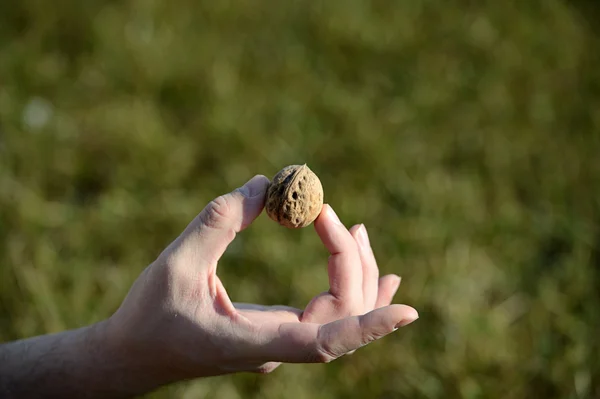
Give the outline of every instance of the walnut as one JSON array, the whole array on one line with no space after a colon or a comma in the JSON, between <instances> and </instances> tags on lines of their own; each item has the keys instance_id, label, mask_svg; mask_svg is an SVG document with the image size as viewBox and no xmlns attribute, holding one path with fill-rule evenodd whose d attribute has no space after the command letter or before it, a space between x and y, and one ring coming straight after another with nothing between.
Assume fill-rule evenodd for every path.
<instances>
[{"instance_id":1,"label":"walnut","mask_svg":"<svg viewBox=\"0 0 600 399\"><path fill-rule=\"evenodd\" d=\"M300 228L308 226L315 220L322 210L323 202L323 190L322 185L318 177L305 165L293 165L287 166L277 173L273 178L267 190L266 211L270 218L282 225L289 228Z\"/></svg>"}]
</instances>

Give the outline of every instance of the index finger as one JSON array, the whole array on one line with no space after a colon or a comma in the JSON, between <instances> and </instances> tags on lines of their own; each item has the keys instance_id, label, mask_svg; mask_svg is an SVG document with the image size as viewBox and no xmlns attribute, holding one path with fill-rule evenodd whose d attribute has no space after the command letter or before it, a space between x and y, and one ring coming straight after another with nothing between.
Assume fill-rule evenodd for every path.
<instances>
[{"instance_id":1,"label":"index finger","mask_svg":"<svg viewBox=\"0 0 600 399\"><path fill-rule=\"evenodd\" d=\"M341 222L331 207L327 203L314 223L316 232L331 255L328 264L328 269L330 292L333 296L341 300L346 300L350 302L357 302L362 304L363 299L362 290L362 265L356 242L350 233Z\"/></svg>"}]
</instances>

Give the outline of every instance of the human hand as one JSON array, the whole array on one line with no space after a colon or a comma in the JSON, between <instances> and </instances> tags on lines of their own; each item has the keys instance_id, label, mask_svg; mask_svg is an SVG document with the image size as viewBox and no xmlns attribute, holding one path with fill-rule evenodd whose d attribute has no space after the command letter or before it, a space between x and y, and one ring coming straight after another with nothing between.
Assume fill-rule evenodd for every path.
<instances>
[{"instance_id":1,"label":"human hand","mask_svg":"<svg viewBox=\"0 0 600 399\"><path fill-rule=\"evenodd\" d=\"M138 278L120 308L108 321L106 327L111 349L153 379L152 383L157 386L178 380L217 375L240 371L269 372L283 362L292 363L328 362L353 351L415 320L418 316L416 310L406 305L389 305L400 282L400 278L392 274L378 279L378 269L363 226L359 225L347 230L327 204L313 225L331 255L328 264L330 289L314 298L304 310L287 307L232 303L217 273L217 263L238 232L247 227L263 210L268 182L265 176L256 176L242 187L211 202Z\"/></svg>"}]
</instances>

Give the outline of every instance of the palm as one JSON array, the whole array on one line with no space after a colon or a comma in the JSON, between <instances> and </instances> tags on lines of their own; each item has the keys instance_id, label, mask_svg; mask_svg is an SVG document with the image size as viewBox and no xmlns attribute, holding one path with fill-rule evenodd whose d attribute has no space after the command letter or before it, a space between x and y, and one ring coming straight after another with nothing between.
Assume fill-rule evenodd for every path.
<instances>
[{"instance_id":1,"label":"palm","mask_svg":"<svg viewBox=\"0 0 600 399\"><path fill-rule=\"evenodd\" d=\"M354 226L349 231L326 218L319 218L315 224L317 232L332 255L329 257L328 268L330 290L317 295L312 299L304 310L285 306L270 306L242 303L233 303L234 313L250 330L259 331L262 336L277 336L284 326L288 327L289 333L287 339L297 342L305 332L301 327L311 325L321 325L352 316L362 315L390 304L399 283L397 276L388 275L378 279L378 269L372 252L359 240L360 226ZM253 369L262 371L275 369L280 363L270 362L265 363L259 362L254 365ZM343 334L343 326L339 326L339 333ZM222 294L227 296L223 288Z\"/></svg>"}]
</instances>

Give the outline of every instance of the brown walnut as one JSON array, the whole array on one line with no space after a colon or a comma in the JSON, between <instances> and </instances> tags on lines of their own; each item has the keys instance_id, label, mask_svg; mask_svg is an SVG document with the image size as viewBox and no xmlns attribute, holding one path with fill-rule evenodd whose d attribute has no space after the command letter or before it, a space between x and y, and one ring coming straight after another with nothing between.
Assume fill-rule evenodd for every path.
<instances>
[{"instance_id":1,"label":"brown walnut","mask_svg":"<svg viewBox=\"0 0 600 399\"><path fill-rule=\"evenodd\" d=\"M289 228L300 228L308 226L315 220L322 210L323 202L323 190L322 185L318 177L305 165L293 165L287 166L277 173L273 178L267 190L266 211L270 218L282 225Z\"/></svg>"}]
</instances>

